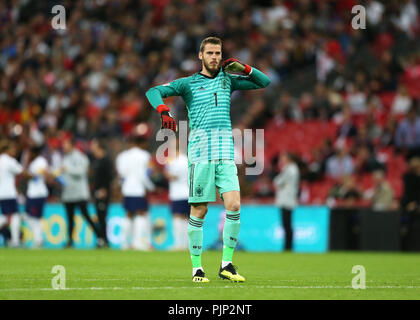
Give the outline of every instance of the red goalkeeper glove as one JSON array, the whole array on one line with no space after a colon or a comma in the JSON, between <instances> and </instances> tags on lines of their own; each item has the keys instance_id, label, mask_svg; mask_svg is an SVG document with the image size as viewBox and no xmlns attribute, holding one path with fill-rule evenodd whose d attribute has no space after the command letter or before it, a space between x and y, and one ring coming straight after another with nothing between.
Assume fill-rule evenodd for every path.
<instances>
[{"instance_id":1,"label":"red goalkeeper glove","mask_svg":"<svg viewBox=\"0 0 420 320\"><path fill-rule=\"evenodd\" d=\"M175 133L177 130L176 122L170 113L170 110L168 106L162 104L157 107L157 110L160 114L161 115L162 129L170 129L174 131Z\"/></svg>"},{"instance_id":2,"label":"red goalkeeper glove","mask_svg":"<svg viewBox=\"0 0 420 320\"><path fill-rule=\"evenodd\" d=\"M249 75L252 69L249 65L242 63L238 60L234 58L230 58L228 59L223 61L222 65L222 69L225 71L232 72L242 72L246 74L247 75Z\"/></svg>"}]
</instances>

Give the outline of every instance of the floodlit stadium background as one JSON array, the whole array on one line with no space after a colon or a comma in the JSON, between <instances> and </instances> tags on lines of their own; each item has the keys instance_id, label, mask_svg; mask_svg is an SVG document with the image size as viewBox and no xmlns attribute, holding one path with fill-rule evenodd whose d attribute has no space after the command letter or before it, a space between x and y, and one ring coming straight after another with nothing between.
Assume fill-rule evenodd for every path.
<instances>
[{"instance_id":1,"label":"floodlit stadium background","mask_svg":"<svg viewBox=\"0 0 420 320\"><path fill-rule=\"evenodd\" d=\"M408 222L419 210L419 164L415 160L420 148L420 129L405 132L404 125L411 107L419 123L420 75L420 34L419 1L275 1L196 1L144 0L42 1L19 0L0 2L0 136L17 138L20 148L20 161L24 163L28 148L33 144L45 144L44 153L50 161L64 137L75 135L79 149L87 151L92 138L105 139L113 157L124 148L126 137L134 131L148 136L151 153L158 147L155 136L160 126L160 118L146 100L145 93L150 87L199 71L200 66L197 54L201 39L214 34L223 39L224 58L233 57L258 68L270 77L272 83L267 89L250 92L235 92L232 97L232 124L235 129L265 129L264 173L257 176L244 175L245 165L239 166L244 225L249 218L250 229L243 228L244 242L249 237L270 243L273 247L244 248L251 250L282 250L282 233L274 198L273 178L279 171L278 158L279 152L292 151L300 157L301 179L300 204L303 212L295 215L302 225L301 234L315 232L313 226L321 223L322 251L338 246L329 230L333 221L334 210L350 214L357 219L342 228L352 231L355 224L362 225L362 234L352 234L339 248L360 248L369 226L378 225L368 233L378 236L391 225L399 224L390 233L398 241L381 248L381 240L370 247L385 249L409 248L416 238L411 238ZM167 202L167 183L158 171L152 176L158 188L149 198L155 205L155 246L170 247L170 216L166 207L158 207ZM369 190L375 187L372 172L379 168L386 169L386 179L393 191L394 199L386 209L368 199ZM61 4L66 8L66 30L52 30L52 5ZM352 29L352 8L359 3L366 8L366 29ZM351 158L352 165L346 176L330 163L339 152ZM177 120L185 120L187 116L182 99L167 99ZM215 206L209 227L217 233L221 207ZM51 225L52 246L65 244L64 238L55 239L61 226ZM362 219L369 208L381 208L375 214L387 211L390 215L373 215L375 222ZM265 225L255 227L253 217L268 211ZM113 202L121 202L118 179L114 179ZM59 202L59 186L52 184L50 202ZM308 205L326 209L322 218ZM415 141L411 146L404 143L407 134ZM406 209L413 200L418 207ZM403 179L408 172L415 179ZM209 247L217 245L217 235ZM20 182L19 189L24 192L25 185ZM169 230L165 237L162 230ZM78 243L83 247L85 239Z\"/></svg>"}]
</instances>

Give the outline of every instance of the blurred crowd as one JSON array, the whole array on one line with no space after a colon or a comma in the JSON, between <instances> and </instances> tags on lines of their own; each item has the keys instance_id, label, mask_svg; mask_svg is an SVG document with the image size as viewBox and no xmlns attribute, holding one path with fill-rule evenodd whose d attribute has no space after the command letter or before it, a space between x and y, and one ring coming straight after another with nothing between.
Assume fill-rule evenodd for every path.
<instances>
[{"instance_id":1,"label":"blurred crowd","mask_svg":"<svg viewBox=\"0 0 420 320\"><path fill-rule=\"evenodd\" d=\"M44 145L44 154L53 166L54 158L60 151L63 137L74 136L79 148L87 152L91 139L105 139L112 158L124 148L124 139L135 130L149 138L149 149L152 153L158 147L154 136L160 126L160 119L146 100L145 93L151 86L164 83L201 70L197 56L201 39L214 34L223 39L223 54L257 67L271 78L271 85L266 89L253 92L235 92L232 97L232 125L237 128L264 128L271 120L278 123L316 121L324 121L337 127L337 134L312 151L311 158L301 157L302 180L315 181L326 176L340 180L345 185L351 184L351 176L361 171L374 173L379 182L387 168L378 158L379 148L391 147L393 152L400 152L409 161L414 158L414 165L409 166L418 178L420 174L416 160L420 149L419 84L420 76L420 1L408 0L325 1L293 0L238 1L216 0L110 0L60 1L11 0L0 2L0 136L11 137L19 142L21 158L25 150L35 145ZM272 164L261 177L240 176L244 198L273 197L272 177L279 171L275 156L265 161ZM66 30L53 30L51 7L60 3L66 8ZM352 9L358 3L366 8L366 29L352 29ZM169 103L177 120L188 119L182 99L172 98ZM157 186L164 190L168 185L162 180ZM388 105L383 98L385 93L392 97ZM331 196L338 193L331 189Z\"/></svg>"}]
</instances>

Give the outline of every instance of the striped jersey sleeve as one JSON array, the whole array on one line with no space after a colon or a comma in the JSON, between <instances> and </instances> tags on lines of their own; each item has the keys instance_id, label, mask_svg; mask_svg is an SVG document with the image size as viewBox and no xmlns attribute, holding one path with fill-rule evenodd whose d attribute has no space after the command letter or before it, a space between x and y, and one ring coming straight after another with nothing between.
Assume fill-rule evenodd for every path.
<instances>
[{"instance_id":1,"label":"striped jersey sleeve","mask_svg":"<svg viewBox=\"0 0 420 320\"><path fill-rule=\"evenodd\" d=\"M231 98L232 91L237 90L247 90L263 88L268 85L270 81L267 76L258 70L254 68L249 76L240 76L227 73L222 70L214 77L209 77L200 73L193 74L192 76L178 79L164 85L157 86L150 89L146 94L147 97L154 108L164 103L162 98L173 96L181 96L185 102L188 113L190 131L188 149L188 155L189 161L193 163L201 161L228 159L229 160L234 160L234 149L230 114Z\"/></svg>"}]
</instances>

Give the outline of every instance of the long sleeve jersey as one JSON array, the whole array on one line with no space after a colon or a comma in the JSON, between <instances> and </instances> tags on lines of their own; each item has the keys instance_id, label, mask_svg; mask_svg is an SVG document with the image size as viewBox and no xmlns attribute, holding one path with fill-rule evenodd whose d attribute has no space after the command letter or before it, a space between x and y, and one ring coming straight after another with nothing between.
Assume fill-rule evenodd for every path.
<instances>
[{"instance_id":1,"label":"long sleeve jersey","mask_svg":"<svg viewBox=\"0 0 420 320\"><path fill-rule=\"evenodd\" d=\"M188 150L188 158L191 163L202 161L226 159L230 160L234 160L234 149L232 133L230 113L231 101L231 93L236 90L248 90L264 88L269 85L270 79L263 73L255 68L252 68L249 76L242 76L228 73L220 69L218 73L213 77L209 77L200 73L196 73L188 77L181 78L166 84L153 87L145 93L151 105L155 108L164 103L163 98L174 96L181 96L185 102L188 113L190 132Z\"/></svg>"}]
</instances>

